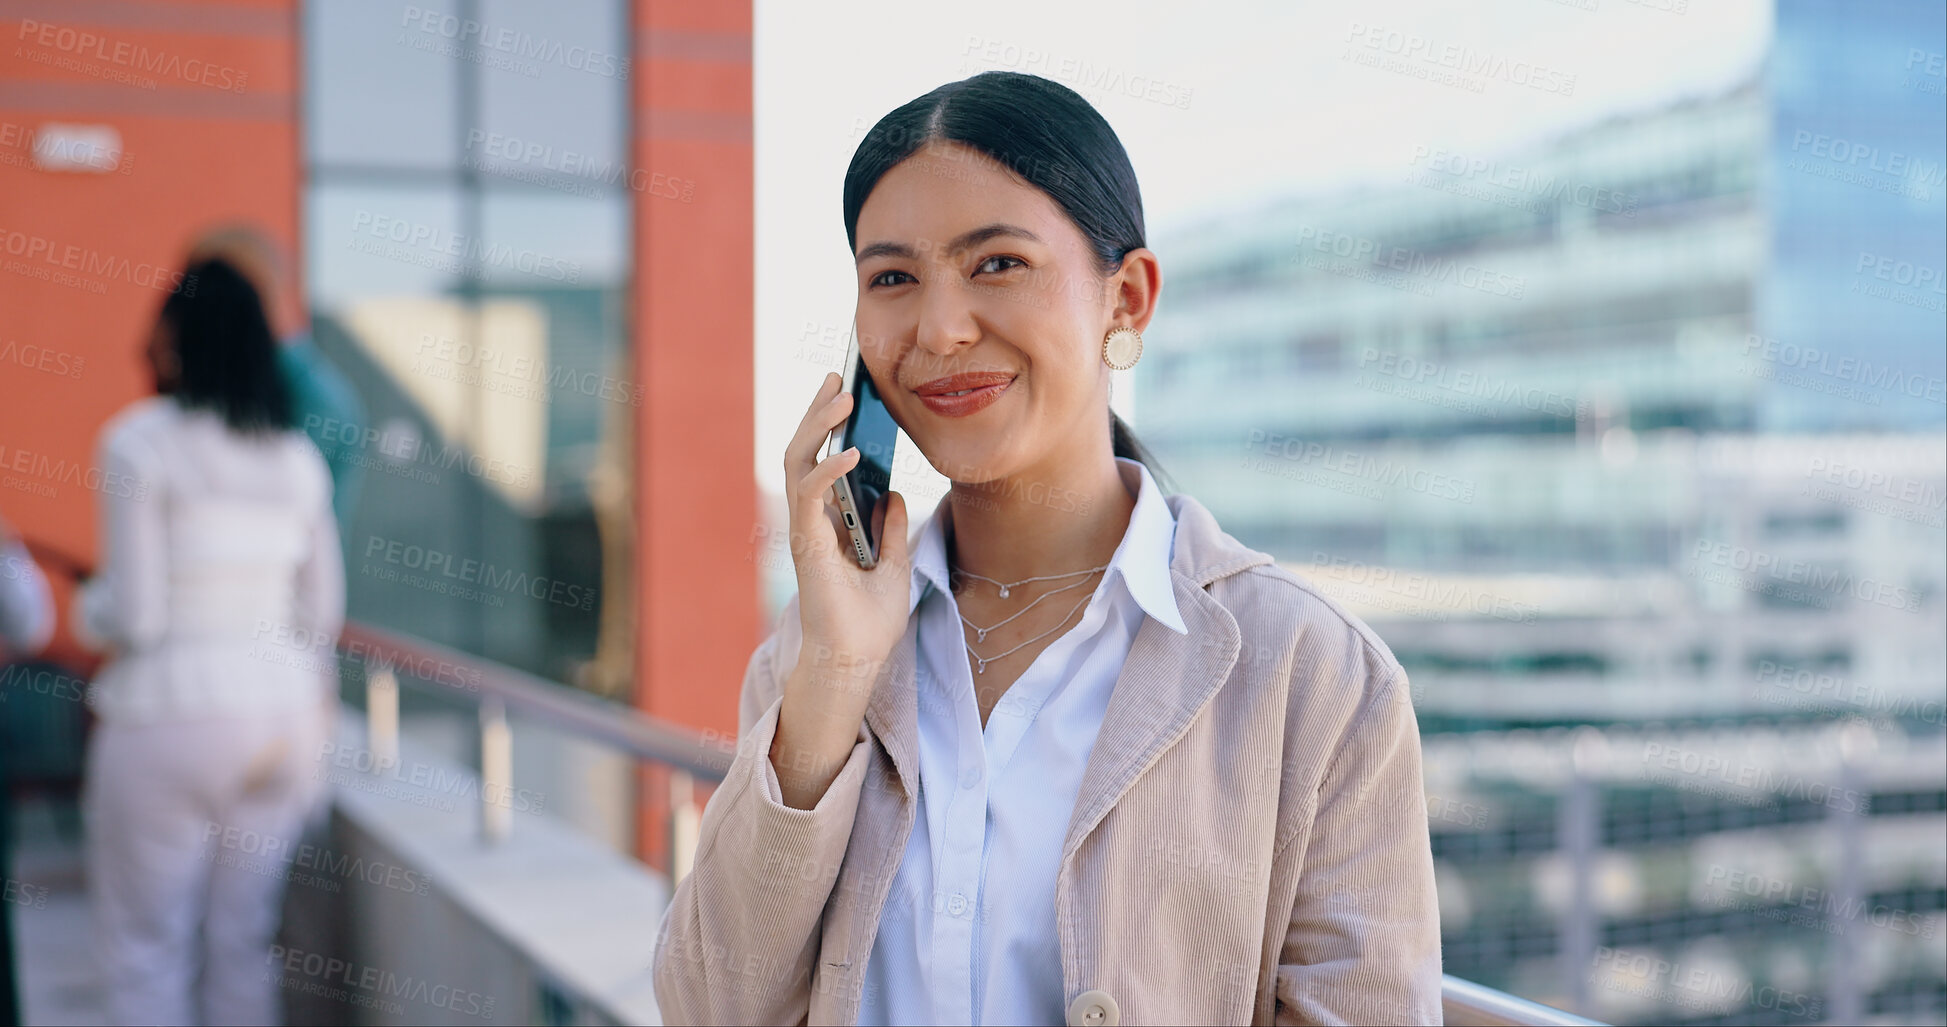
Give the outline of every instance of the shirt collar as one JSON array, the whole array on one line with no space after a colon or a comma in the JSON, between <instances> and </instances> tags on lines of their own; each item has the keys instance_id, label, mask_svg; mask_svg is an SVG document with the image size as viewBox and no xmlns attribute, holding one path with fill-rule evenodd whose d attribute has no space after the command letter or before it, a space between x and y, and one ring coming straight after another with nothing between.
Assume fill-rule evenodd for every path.
<instances>
[{"instance_id":1,"label":"shirt collar","mask_svg":"<svg viewBox=\"0 0 1947 1027\"><path fill-rule=\"evenodd\" d=\"M1117 456L1116 462L1125 487L1136 494L1136 503L1124 535L1110 561L1108 576L1118 576L1143 612L1180 634L1189 633L1176 602L1170 572L1177 521L1148 468L1134 460ZM950 515L949 501L944 498L922 525L913 550L909 613L918 606L928 587L950 595L945 552L945 521Z\"/></svg>"}]
</instances>

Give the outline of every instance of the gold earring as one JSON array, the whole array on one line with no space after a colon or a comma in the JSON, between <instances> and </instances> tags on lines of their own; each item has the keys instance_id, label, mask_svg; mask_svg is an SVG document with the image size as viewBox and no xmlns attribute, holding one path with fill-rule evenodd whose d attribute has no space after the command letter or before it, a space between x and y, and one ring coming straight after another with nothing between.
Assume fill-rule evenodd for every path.
<instances>
[{"instance_id":1,"label":"gold earring","mask_svg":"<svg viewBox=\"0 0 1947 1027\"><path fill-rule=\"evenodd\" d=\"M1126 370L1134 366L1140 358L1143 347L1142 337L1135 329L1125 326L1114 329L1107 334L1103 346L1103 361L1113 370Z\"/></svg>"}]
</instances>

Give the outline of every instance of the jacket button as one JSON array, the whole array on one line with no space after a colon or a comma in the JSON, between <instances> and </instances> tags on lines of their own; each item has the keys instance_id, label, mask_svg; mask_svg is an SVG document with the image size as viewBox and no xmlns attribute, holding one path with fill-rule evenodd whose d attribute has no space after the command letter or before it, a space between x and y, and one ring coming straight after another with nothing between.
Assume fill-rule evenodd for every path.
<instances>
[{"instance_id":1,"label":"jacket button","mask_svg":"<svg viewBox=\"0 0 1947 1027\"><path fill-rule=\"evenodd\" d=\"M1089 990L1078 995L1069 1006L1067 1013L1068 1027L1116 1027L1119 1023L1119 1008L1114 998L1103 990Z\"/></svg>"}]
</instances>

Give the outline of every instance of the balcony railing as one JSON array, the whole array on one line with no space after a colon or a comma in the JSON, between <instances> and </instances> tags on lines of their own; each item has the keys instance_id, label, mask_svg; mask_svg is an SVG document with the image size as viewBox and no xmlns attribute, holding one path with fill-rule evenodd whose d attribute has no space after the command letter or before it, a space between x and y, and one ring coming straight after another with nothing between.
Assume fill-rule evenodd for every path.
<instances>
[{"instance_id":1,"label":"balcony railing","mask_svg":"<svg viewBox=\"0 0 1947 1027\"><path fill-rule=\"evenodd\" d=\"M348 623L339 640L340 649L362 665L366 695L367 743L376 759L397 761L400 682L478 700L480 715L480 780L482 840L489 844L505 840L512 828L510 808L491 799L512 787L509 711L546 722L579 738L612 748L636 760L662 764L671 771L670 846L672 886L693 864L699 813L694 796L695 780L722 781L733 759L735 744L616 705L534 675L444 646L361 623ZM1441 986L1445 1023L1458 1025L1583 1025L1600 1023L1448 975Z\"/></svg>"}]
</instances>

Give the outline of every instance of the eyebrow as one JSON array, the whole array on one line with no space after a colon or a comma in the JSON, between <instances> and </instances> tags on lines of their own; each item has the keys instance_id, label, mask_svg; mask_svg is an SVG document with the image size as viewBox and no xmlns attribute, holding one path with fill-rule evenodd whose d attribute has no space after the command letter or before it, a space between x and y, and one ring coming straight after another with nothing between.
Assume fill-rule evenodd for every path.
<instances>
[{"instance_id":1,"label":"eyebrow","mask_svg":"<svg viewBox=\"0 0 1947 1027\"><path fill-rule=\"evenodd\" d=\"M1022 238L1038 243L1043 242L1036 235L1024 228L1004 223L993 223L965 232L951 240L946 247L949 252L956 251L973 246L993 238L1005 236ZM873 257L880 256L891 256L916 260L917 255L913 248L901 243L891 242L875 242L861 249L855 259L855 266Z\"/></svg>"}]
</instances>

